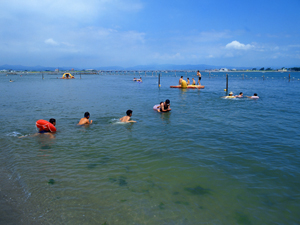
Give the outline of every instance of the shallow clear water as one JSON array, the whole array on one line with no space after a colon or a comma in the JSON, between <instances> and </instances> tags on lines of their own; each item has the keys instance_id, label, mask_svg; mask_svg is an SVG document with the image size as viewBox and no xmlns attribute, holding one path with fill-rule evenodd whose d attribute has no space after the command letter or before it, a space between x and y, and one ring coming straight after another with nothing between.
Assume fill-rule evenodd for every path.
<instances>
[{"instance_id":1,"label":"shallow clear water","mask_svg":"<svg viewBox=\"0 0 300 225\"><path fill-rule=\"evenodd\" d=\"M291 82L287 78L289 73L243 73L229 73L229 90L237 94L241 91L246 95L252 95L255 91L261 98L257 100L241 99L222 99L226 82L224 73L204 73L201 82L206 88L202 90L192 90L170 89L169 85L176 85L181 74L177 72L176 77L174 73L164 73L161 78L161 88L158 88L158 78L151 74L143 75L143 83L132 82L134 75L82 75L82 79L66 80L56 79L57 76L46 75L44 80L40 74L35 75L11 76L0 75L1 98L0 130L1 163L12 171L22 184L27 201L37 207L29 212L33 219L44 224L116 224L297 224L300 220L300 134L299 130L300 120L300 108L300 73L291 73ZM57 120L57 132L53 140L43 134L36 137L17 138L22 135L30 135L36 133L35 122L39 119L49 119L53 117ZM155 112L152 107L167 98L171 100L172 112L163 114ZM86 111L90 111L93 124L87 127L75 126ZM116 120L124 115L127 109L132 109L134 124L120 124ZM187 74L190 78L197 77L193 74ZM10 83L9 79L16 81Z\"/></svg>"}]
</instances>

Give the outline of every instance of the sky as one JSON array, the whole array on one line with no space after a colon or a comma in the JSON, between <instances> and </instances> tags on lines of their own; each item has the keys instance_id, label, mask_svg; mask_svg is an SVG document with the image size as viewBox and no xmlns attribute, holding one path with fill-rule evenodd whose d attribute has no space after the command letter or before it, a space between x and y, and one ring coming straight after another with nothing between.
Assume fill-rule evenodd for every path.
<instances>
[{"instance_id":1,"label":"sky","mask_svg":"<svg viewBox=\"0 0 300 225\"><path fill-rule=\"evenodd\" d=\"M250 1L234 0L228 1L216 0L101 0L0 0L0 65L6 64L11 65L64 67L63 66L90 68L96 67L115 66L128 67L140 65L161 65L165 64L184 65L189 64L193 65L204 64L218 66L249 67L269 67L276 68L300 66L300 0L254 0Z\"/></svg>"}]
</instances>

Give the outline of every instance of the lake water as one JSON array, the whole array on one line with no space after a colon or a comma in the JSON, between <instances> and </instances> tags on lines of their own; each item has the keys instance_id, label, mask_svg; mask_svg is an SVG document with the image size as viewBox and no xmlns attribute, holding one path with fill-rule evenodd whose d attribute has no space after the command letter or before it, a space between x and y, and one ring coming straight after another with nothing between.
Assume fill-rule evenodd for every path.
<instances>
[{"instance_id":1,"label":"lake water","mask_svg":"<svg viewBox=\"0 0 300 225\"><path fill-rule=\"evenodd\" d=\"M199 90L170 89L169 85L177 85L180 75L186 77L186 73L170 73L163 73L161 79L161 87L158 89L158 78L150 73L142 75L143 83L132 82L134 74L120 75L82 75L82 79L65 80L57 79L57 75L45 75L43 80L41 74L31 75L1 75L0 80L1 97L0 102L1 107L0 118L1 127L0 136L1 155L0 164L11 173L10 178L20 185L23 197L21 206L22 212L39 224L181 224L185 225L206 224L299 224L300 220L300 97L300 73L235 73L229 73L229 90L237 94L241 91L246 95L253 95L254 91L261 97L257 100L243 99L222 99L226 85L225 73L203 73L201 82L205 89ZM55 138L51 139L46 135L29 136L36 133L35 122L39 119L48 120L53 117L57 120ZM158 113L152 109L153 105L170 98L172 111L164 114ZM132 118L138 122L133 124L119 124L117 119L123 116L128 109L134 110ZM90 112L93 124L87 127L76 125L86 111ZM196 74L189 73L188 77L197 79ZM288 74L291 74L291 81L288 80ZM25 134L26 138L18 138Z\"/></svg>"}]
</instances>

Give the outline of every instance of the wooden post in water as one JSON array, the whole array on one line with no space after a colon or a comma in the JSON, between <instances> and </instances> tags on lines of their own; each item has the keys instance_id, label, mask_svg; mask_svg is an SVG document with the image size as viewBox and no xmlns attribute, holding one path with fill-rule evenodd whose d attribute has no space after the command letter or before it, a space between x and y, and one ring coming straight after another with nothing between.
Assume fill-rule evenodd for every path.
<instances>
[{"instance_id":1,"label":"wooden post in water","mask_svg":"<svg viewBox=\"0 0 300 225\"><path fill-rule=\"evenodd\" d=\"M161 87L160 82L160 74L159 72L158 81L158 87Z\"/></svg>"},{"instance_id":2,"label":"wooden post in water","mask_svg":"<svg viewBox=\"0 0 300 225\"><path fill-rule=\"evenodd\" d=\"M228 94L228 74L226 74L226 97Z\"/></svg>"},{"instance_id":3,"label":"wooden post in water","mask_svg":"<svg viewBox=\"0 0 300 225\"><path fill-rule=\"evenodd\" d=\"M243 81L244 79L244 74L242 74L243 76Z\"/></svg>"},{"instance_id":4,"label":"wooden post in water","mask_svg":"<svg viewBox=\"0 0 300 225\"><path fill-rule=\"evenodd\" d=\"M42 79L44 79L44 76L42 72Z\"/></svg>"},{"instance_id":5,"label":"wooden post in water","mask_svg":"<svg viewBox=\"0 0 300 225\"><path fill-rule=\"evenodd\" d=\"M80 80L81 78L81 71L80 73Z\"/></svg>"},{"instance_id":6,"label":"wooden post in water","mask_svg":"<svg viewBox=\"0 0 300 225\"><path fill-rule=\"evenodd\" d=\"M265 77L263 73L263 80L265 80Z\"/></svg>"},{"instance_id":7,"label":"wooden post in water","mask_svg":"<svg viewBox=\"0 0 300 225\"><path fill-rule=\"evenodd\" d=\"M289 75L289 83L290 81L290 73Z\"/></svg>"}]
</instances>

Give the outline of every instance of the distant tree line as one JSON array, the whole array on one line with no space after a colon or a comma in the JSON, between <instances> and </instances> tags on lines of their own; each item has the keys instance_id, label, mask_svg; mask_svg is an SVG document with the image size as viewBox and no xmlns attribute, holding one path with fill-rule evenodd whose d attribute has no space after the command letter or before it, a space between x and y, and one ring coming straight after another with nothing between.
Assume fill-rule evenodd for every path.
<instances>
[{"instance_id":1,"label":"distant tree line","mask_svg":"<svg viewBox=\"0 0 300 225\"><path fill-rule=\"evenodd\" d=\"M300 71L300 67L296 67L288 68L283 67L281 68L282 70L285 69L293 71ZM271 68L270 67L265 69L264 67L263 67L258 70L260 71L269 71L276 70ZM255 71L258 69L256 68L251 69L254 71Z\"/></svg>"}]
</instances>

